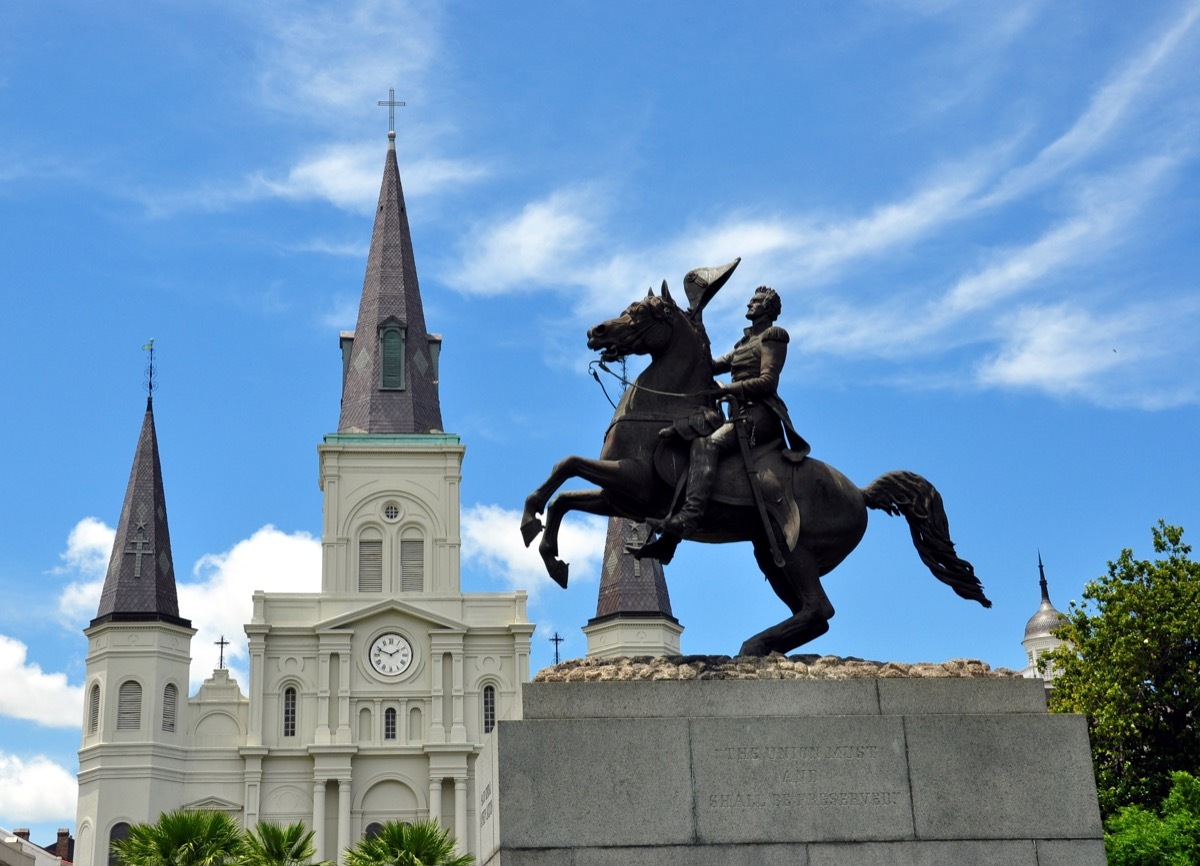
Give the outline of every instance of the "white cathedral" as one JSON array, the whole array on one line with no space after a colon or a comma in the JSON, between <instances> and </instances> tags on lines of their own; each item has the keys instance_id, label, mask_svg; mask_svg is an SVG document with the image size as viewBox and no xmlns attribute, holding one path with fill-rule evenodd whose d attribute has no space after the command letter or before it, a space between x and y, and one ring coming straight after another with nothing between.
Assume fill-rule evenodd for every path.
<instances>
[{"instance_id":1,"label":"white cathedral","mask_svg":"<svg viewBox=\"0 0 1200 866\"><path fill-rule=\"evenodd\" d=\"M466 594L460 590L460 480L464 448L458 436L443 432L438 392L439 335L427 334L392 131L387 155L355 332L341 334L343 386L339 427L319 445L319 480L323 492L322 581L320 593L254 593L252 620L244 627L250 645L248 694L220 668L189 698L190 641L196 632L178 604L152 404L149 399L98 610L89 627L75 853L77 866L106 866L111 840L173 808L222 809L249 827L258 821L303 822L315 832L318 859L334 859L385 820L434 817L453 833L462 852L477 851L474 759L497 719L519 718L532 632L524 593Z\"/></svg>"}]
</instances>

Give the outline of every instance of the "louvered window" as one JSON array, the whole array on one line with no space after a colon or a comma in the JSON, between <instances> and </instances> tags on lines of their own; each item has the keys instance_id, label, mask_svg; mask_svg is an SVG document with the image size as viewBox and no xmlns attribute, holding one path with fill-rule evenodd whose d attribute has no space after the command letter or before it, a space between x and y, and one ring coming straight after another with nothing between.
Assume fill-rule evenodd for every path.
<instances>
[{"instance_id":1,"label":"louvered window","mask_svg":"<svg viewBox=\"0 0 1200 866\"><path fill-rule=\"evenodd\" d=\"M98 684L94 684L90 691L88 713L88 734L97 734L99 722L100 696L100 688Z\"/></svg>"},{"instance_id":2,"label":"louvered window","mask_svg":"<svg viewBox=\"0 0 1200 866\"><path fill-rule=\"evenodd\" d=\"M284 692L283 711L283 737L294 737L296 733L297 707L297 694L296 689L292 687L288 687Z\"/></svg>"},{"instance_id":3,"label":"louvered window","mask_svg":"<svg viewBox=\"0 0 1200 866\"><path fill-rule=\"evenodd\" d=\"M395 740L397 737L397 714L395 708L386 708L384 715L384 740Z\"/></svg>"},{"instance_id":4,"label":"louvered window","mask_svg":"<svg viewBox=\"0 0 1200 866\"><path fill-rule=\"evenodd\" d=\"M401 586L401 592L422 592L424 587L424 550L423 539L402 539L401 544L400 556Z\"/></svg>"},{"instance_id":5,"label":"louvered window","mask_svg":"<svg viewBox=\"0 0 1200 866\"><path fill-rule=\"evenodd\" d=\"M162 728L163 732L175 732L176 728L176 715L178 691L177 687L173 684L169 684L164 688L163 701Z\"/></svg>"},{"instance_id":6,"label":"louvered window","mask_svg":"<svg viewBox=\"0 0 1200 866\"><path fill-rule=\"evenodd\" d=\"M495 688L491 685L486 685L483 690L483 729L485 733L489 733L494 729L496 721L496 709Z\"/></svg>"},{"instance_id":7,"label":"louvered window","mask_svg":"<svg viewBox=\"0 0 1200 866\"><path fill-rule=\"evenodd\" d=\"M380 330L380 351L381 373L380 387L384 389L403 389L405 385L404 376L405 332L403 328L397 325L388 325Z\"/></svg>"},{"instance_id":8,"label":"louvered window","mask_svg":"<svg viewBox=\"0 0 1200 866\"><path fill-rule=\"evenodd\" d=\"M383 575L382 570L382 540L373 540L363 539L359 541L358 588L359 592L382 592Z\"/></svg>"},{"instance_id":9,"label":"louvered window","mask_svg":"<svg viewBox=\"0 0 1200 866\"><path fill-rule=\"evenodd\" d=\"M140 726L140 716L142 693L140 684L131 680L122 683L119 688L118 697L117 730L138 730Z\"/></svg>"}]
</instances>

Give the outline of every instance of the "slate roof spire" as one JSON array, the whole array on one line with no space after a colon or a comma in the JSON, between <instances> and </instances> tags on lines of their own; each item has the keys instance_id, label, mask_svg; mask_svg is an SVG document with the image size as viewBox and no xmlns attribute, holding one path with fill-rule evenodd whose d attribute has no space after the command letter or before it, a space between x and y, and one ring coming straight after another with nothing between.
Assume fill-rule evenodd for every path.
<instances>
[{"instance_id":1,"label":"slate roof spire","mask_svg":"<svg viewBox=\"0 0 1200 866\"><path fill-rule=\"evenodd\" d=\"M678 622L673 616L662 564L657 560L650 558L637 559L626 550L630 547L639 547L647 540L648 530L645 524L618 517L610 517L603 560L596 615L588 624L593 624L615 617L663 617L672 622Z\"/></svg>"},{"instance_id":2,"label":"slate roof spire","mask_svg":"<svg viewBox=\"0 0 1200 866\"><path fill-rule=\"evenodd\" d=\"M433 433L442 431L438 384L438 360L441 336L427 334L413 253L412 242L395 149L395 132L391 130L355 332L342 335L343 365L343 390L338 433Z\"/></svg>"},{"instance_id":3,"label":"slate roof spire","mask_svg":"<svg viewBox=\"0 0 1200 866\"><path fill-rule=\"evenodd\" d=\"M190 627L190 621L180 618L168 526L167 514L153 412L152 396L149 396L135 454L97 614L91 625L124 621L161 621Z\"/></svg>"}]
</instances>

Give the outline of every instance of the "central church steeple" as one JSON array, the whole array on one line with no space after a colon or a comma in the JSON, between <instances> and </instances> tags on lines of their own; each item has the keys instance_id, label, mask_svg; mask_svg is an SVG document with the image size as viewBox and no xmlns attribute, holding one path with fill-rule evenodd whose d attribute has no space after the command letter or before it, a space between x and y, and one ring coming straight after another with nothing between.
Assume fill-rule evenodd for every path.
<instances>
[{"instance_id":1,"label":"central church steeple","mask_svg":"<svg viewBox=\"0 0 1200 866\"><path fill-rule=\"evenodd\" d=\"M441 336L427 334L415 265L408 218L398 169L394 130L389 132L389 142L355 331L342 335L343 387L338 433L400 434L409 433L441 433L442 425L438 388L438 360Z\"/></svg>"}]
</instances>

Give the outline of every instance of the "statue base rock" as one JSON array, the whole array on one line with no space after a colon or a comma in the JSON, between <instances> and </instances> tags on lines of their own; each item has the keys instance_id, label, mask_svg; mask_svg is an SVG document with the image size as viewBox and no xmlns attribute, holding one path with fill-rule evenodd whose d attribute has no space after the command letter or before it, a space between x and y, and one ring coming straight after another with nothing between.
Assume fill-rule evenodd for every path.
<instances>
[{"instance_id":1,"label":"statue base rock","mask_svg":"<svg viewBox=\"0 0 1200 866\"><path fill-rule=\"evenodd\" d=\"M1043 682L969 668L971 663L945 663L958 673L789 679L753 673L757 660L738 676L739 659L725 660L733 675L694 679L531 683L524 688L524 720L499 722L477 762L480 863L484 866L677 866L940 864L1104 864L1106 855L1084 718L1047 714Z\"/></svg>"}]
</instances>

